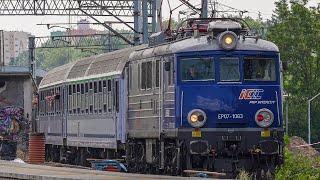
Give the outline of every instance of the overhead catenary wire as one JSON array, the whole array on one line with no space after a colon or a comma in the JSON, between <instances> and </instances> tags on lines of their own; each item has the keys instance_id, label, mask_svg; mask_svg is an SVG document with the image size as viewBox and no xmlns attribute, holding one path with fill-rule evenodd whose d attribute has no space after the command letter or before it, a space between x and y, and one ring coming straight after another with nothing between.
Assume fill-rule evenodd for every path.
<instances>
[{"instance_id":1,"label":"overhead catenary wire","mask_svg":"<svg viewBox=\"0 0 320 180\"><path fill-rule=\"evenodd\" d=\"M210 0L208 4L209 9L210 8L209 12L209 16L212 17L225 17L236 16L241 18L245 15L243 14L252 14L247 16L253 16L253 14L258 16L258 19L260 14L262 20L263 19L265 20L269 18L265 18L262 16L261 15L268 16L272 17L272 13L267 13L259 11L255 11L251 9L241 9L235 8L217 1L218 0ZM193 10L189 8L181 10L182 12L186 12L190 14L193 14ZM197 7L201 6L201 4L196 4L195 7Z\"/></svg>"}]
</instances>

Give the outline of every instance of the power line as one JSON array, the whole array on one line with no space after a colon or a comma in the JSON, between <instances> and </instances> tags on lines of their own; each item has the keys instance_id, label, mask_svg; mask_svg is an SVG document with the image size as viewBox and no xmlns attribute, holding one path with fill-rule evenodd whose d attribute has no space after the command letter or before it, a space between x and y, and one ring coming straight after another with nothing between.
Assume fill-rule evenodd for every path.
<instances>
[{"instance_id":1,"label":"power line","mask_svg":"<svg viewBox=\"0 0 320 180\"><path fill-rule=\"evenodd\" d=\"M226 4L222 3L217 0L209 0L208 4L209 10L209 16L212 17L234 17L243 18L245 14L254 14L258 16L260 15L270 16L273 14L271 13L265 13L263 12L246 9L239 9ZM182 12L187 12L184 14L187 14L189 16L195 13L193 8L192 10L188 8L181 11ZM199 9L201 8L201 4L197 4L193 6L196 8Z\"/></svg>"}]
</instances>

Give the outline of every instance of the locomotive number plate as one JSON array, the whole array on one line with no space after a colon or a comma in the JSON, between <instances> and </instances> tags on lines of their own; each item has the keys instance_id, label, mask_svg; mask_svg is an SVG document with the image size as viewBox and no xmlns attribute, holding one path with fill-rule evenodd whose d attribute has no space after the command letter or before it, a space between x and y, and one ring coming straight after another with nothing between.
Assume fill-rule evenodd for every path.
<instances>
[{"instance_id":1,"label":"locomotive number plate","mask_svg":"<svg viewBox=\"0 0 320 180\"><path fill-rule=\"evenodd\" d=\"M269 129L265 129L261 131L261 137L270 137L270 130Z\"/></svg>"},{"instance_id":2,"label":"locomotive number plate","mask_svg":"<svg viewBox=\"0 0 320 180\"><path fill-rule=\"evenodd\" d=\"M201 131L199 130L196 130L192 131L192 137L200 138L202 135L201 136Z\"/></svg>"}]
</instances>

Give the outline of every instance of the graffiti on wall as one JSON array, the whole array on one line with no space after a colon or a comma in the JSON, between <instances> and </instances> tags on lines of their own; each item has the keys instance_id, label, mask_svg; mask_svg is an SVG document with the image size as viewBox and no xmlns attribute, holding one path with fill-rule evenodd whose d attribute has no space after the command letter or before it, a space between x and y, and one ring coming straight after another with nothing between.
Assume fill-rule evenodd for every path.
<instances>
[{"instance_id":1,"label":"graffiti on wall","mask_svg":"<svg viewBox=\"0 0 320 180\"><path fill-rule=\"evenodd\" d=\"M29 132L29 124L28 120L24 116L24 112L23 108L9 106L0 109L0 136L2 136L2 138L14 140L18 139L20 135L25 134Z\"/></svg>"}]
</instances>

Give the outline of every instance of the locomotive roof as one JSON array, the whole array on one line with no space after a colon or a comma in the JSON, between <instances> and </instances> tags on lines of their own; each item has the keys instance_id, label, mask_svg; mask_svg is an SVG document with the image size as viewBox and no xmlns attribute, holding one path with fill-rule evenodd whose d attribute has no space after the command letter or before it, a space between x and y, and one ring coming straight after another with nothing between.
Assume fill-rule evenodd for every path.
<instances>
[{"instance_id":1,"label":"locomotive roof","mask_svg":"<svg viewBox=\"0 0 320 180\"><path fill-rule=\"evenodd\" d=\"M41 82L39 87L42 88L48 87L57 84L92 78L97 78L105 76L118 75L122 73L123 69L129 58L129 56L133 51L138 49L145 48L145 44L140 46L132 47L119 50L111 52L85 58L55 68L49 71L46 75Z\"/></svg>"},{"instance_id":2,"label":"locomotive roof","mask_svg":"<svg viewBox=\"0 0 320 180\"><path fill-rule=\"evenodd\" d=\"M214 40L208 40L208 36L202 36L198 38L193 37L177 41L147 49L143 49L133 52L129 59L133 59L131 60L146 58L151 57L157 55L161 55L174 53L185 52L192 52L209 51L224 50L218 45L217 40L213 39ZM245 38L241 37L238 42L236 48L234 49L235 51L239 50L262 51L279 52L278 47L272 42L261 39L251 38L249 37Z\"/></svg>"}]
</instances>

